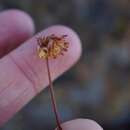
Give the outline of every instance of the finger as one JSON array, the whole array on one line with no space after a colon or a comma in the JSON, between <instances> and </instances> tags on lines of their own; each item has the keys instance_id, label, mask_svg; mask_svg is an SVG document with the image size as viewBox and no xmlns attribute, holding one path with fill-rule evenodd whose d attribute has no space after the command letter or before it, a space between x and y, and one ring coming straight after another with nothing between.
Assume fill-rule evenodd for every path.
<instances>
[{"instance_id":1,"label":"finger","mask_svg":"<svg viewBox=\"0 0 130 130\"><path fill-rule=\"evenodd\" d=\"M53 26L49 28L27 41L15 50L8 55L1 59L0 64L0 86L1 84L0 91L0 124L2 124L6 121L19 110L38 93L45 88L48 84L48 78L46 66L46 61L44 60L39 59L36 52L37 44L36 36L47 36L51 34L54 34L58 36L64 35L68 35L67 39L66 40L70 43L68 51L66 52L64 56L60 56L56 59L51 59L49 60L51 73L51 76L53 80L56 78L68 69L79 59L81 52L80 40L79 39L77 35L70 29L66 27L62 26Z\"/></svg>"},{"instance_id":2,"label":"finger","mask_svg":"<svg viewBox=\"0 0 130 130\"><path fill-rule=\"evenodd\" d=\"M104 130L101 128L102 127L98 125L95 121L86 119L77 119L75 120L69 121L62 124L62 126L63 130Z\"/></svg>"},{"instance_id":3,"label":"finger","mask_svg":"<svg viewBox=\"0 0 130 130\"><path fill-rule=\"evenodd\" d=\"M0 13L0 58L15 48L19 45L24 41L30 37L34 32L34 25L32 20L29 15L28 15L22 11L18 10L7 10L9 11L4 11Z\"/></svg>"}]
</instances>

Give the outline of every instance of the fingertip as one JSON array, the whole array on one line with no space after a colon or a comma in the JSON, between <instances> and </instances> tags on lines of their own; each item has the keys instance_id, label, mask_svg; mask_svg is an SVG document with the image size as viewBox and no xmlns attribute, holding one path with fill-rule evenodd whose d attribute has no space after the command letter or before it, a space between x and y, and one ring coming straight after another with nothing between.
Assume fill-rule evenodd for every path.
<instances>
[{"instance_id":1,"label":"fingertip","mask_svg":"<svg viewBox=\"0 0 130 130\"><path fill-rule=\"evenodd\" d=\"M32 36L35 30L33 21L31 17L26 13L22 11L14 9L10 10L8 10L0 12L0 43L0 58L4 56L14 49L16 48L26 40Z\"/></svg>"},{"instance_id":2,"label":"fingertip","mask_svg":"<svg viewBox=\"0 0 130 130\"><path fill-rule=\"evenodd\" d=\"M62 124L62 126L63 130L103 130L103 128L98 124L94 121L93 120L85 119L76 119L74 120L68 121Z\"/></svg>"},{"instance_id":3,"label":"fingertip","mask_svg":"<svg viewBox=\"0 0 130 130\"><path fill-rule=\"evenodd\" d=\"M72 29L64 25L54 25L50 27L45 30L45 33L48 35L54 33L55 35L59 35L63 34L68 36L68 42L70 43L69 52L71 53L68 53L73 60L75 60L75 63L80 57L82 52L81 41L77 33ZM73 62L74 64L74 61Z\"/></svg>"},{"instance_id":4,"label":"fingertip","mask_svg":"<svg viewBox=\"0 0 130 130\"><path fill-rule=\"evenodd\" d=\"M1 18L0 22L2 22L6 24L7 22L8 26L12 26L11 27L9 31L12 31L12 34L13 32L21 35L22 38L22 36L26 38L32 36L35 30L34 24L32 19L29 14L28 14L21 10L15 9L12 9L8 10L1 12ZM9 25L8 23L10 22L11 24ZM3 16L3 20L2 18Z\"/></svg>"},{"instance_id":5,"label":"fingertip","mask_svg":"<svg viewBox=\"0 0 130 130\"><path fill-rule=\"evenodd\" d=\"M11 20L15 22L19 27L21 30L21 32L26 34L26 36L29 35L27 36L32 36L34 34L35 30L34 23L30 15L25 12L21 10L15 9L10 10L6 11L6 14L8 11L8 15L12 16L11 17Z\"/></svg>"}]
</instances>

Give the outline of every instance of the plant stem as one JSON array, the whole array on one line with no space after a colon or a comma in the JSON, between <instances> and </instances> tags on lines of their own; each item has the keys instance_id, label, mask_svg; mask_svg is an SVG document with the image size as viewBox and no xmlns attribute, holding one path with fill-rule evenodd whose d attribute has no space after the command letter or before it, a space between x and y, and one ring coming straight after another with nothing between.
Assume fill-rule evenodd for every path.
<instances>
[{"instance_id":1,"label":"plant stem","mask_svg":"<svg viewBox=\"0 0 130 130\"><path fill-rule=\"evenodd\" d=\"M53 84L51 78L51 73L50 72L49 61L47 57L46 62L47 70L48 74L49 86L50 96L52 104L53 109L55 116L58 129L59 130L63 130L61 126L61 122L59 114L56 103L55 92L54 94Z\"/></svg>"}]
</instances>

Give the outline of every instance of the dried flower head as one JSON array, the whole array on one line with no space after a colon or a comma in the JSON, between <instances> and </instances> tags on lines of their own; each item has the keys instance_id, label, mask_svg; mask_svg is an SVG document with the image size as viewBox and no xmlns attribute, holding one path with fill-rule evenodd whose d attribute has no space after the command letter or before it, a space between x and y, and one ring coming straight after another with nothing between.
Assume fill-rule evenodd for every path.
<instances>
[{"instance_id":1,"label":"dried flower head","mask_svg":"<svg viewBox=\"0 0 130 130\"><path fill-rule=\"evenodd\" d=\"M50 58L56 58L60 55L64 55L64 52L67 51L68 47L69 47L69 43L67 42L65 38L67 37L67 35L63 35L59 37L53 34L52 35L45 37L41 37L37 38L38 46L37 50L38 52L38 56L41 58L45 58L43 59Z\"/></svg>"},{"instance_id":2,"label":"dried flower head","mask_svg":"<svg viewBox=\"0 0 130 130\"><path fill-rule=\"evenodd\" d=\"M46 63L48 75L49 85L50 95L52 103L53 108L55 115L58 128L58 130L63 130L61 126L61 122L58 110L57 108L55 96L53 88L53 84L51 78L51 74L49 64L49 60L47 59L51 58L55 58L54 59L61 55L64 55L64 52L67 51L68 47L69 47L69 43L67 42L65 38L68 36L66 35L62 35L59 37L53 34L52 35L45 37L41 37L37 38L38 45L37 49L38 55L40 58L46 59Z\"/></svg>"}]
</instances>

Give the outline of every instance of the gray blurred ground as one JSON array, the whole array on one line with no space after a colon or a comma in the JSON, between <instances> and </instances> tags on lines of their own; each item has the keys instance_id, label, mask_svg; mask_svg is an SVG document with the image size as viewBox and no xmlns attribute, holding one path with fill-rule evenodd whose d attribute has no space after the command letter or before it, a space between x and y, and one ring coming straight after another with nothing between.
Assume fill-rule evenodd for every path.
<instances>
[{"instance_id":1,"label":"gray blurred ground","mask_svg":"<svg viewBox=\"0 0 130 130\"><path fill-rule=\"evenodd\" d=\"M130 128L130 58L130 0L52 0L8 0L0 0L0 10L15 8L23 10L27 12L31 15L34 20L36 26L37 32L51 25L58 24L63 24L68 26L74 29L79 35L82 41L83 45L83 54L78 64L74 67L68 72L58 79L55 83L55 88L59 106L60 113L64 121L79 117L90 118L95 120L103 126L105 130L129 130ZM55 126L55 122L52 110L51 111L50 100L46 89L45 91L40 94L20 112L4 126L0 130L52 130Z\"/></svg>"}]
</instances>

